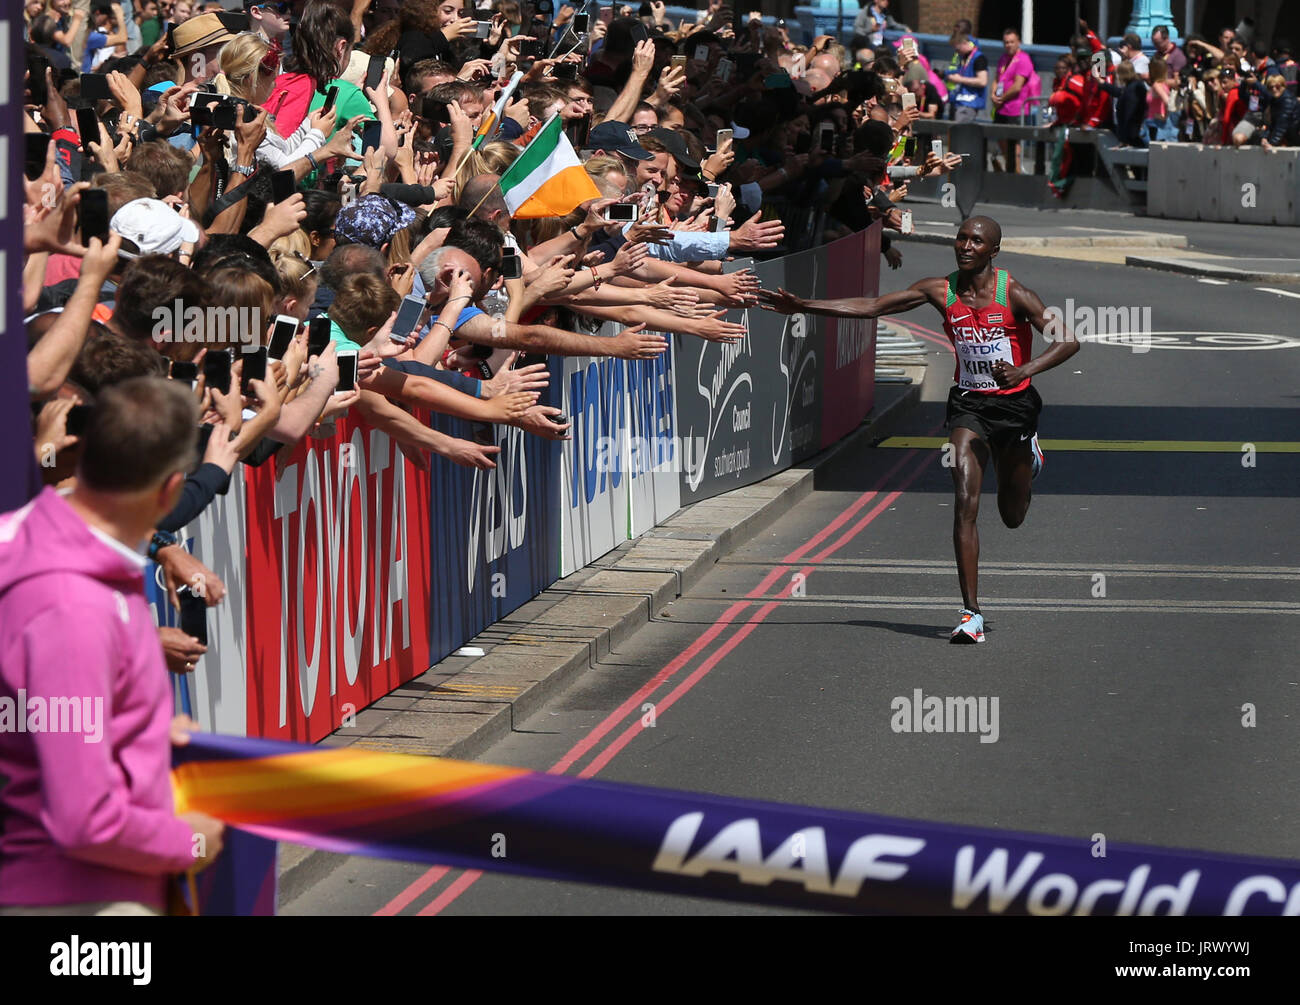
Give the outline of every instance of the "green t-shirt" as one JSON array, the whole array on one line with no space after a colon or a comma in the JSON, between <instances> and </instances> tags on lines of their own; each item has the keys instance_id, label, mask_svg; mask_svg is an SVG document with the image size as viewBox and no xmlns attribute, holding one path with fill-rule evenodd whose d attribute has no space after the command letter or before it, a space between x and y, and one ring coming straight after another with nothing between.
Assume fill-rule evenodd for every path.
<instances>
[{"instance_id":1,"label":"green t-shirt","mask_svg":"<svg viewBox=\"0 0 1300 1005\"><path fill-rule=\"evenodd\" d=\"M146 47L150 47L156 43L162 32L163 25L160 19L156 18L147 18L140 23L139 27L142 45Z\"/></svg>"},{"instance_id":2,"label":"green t-shirt","mask_svg":"<svg viewBox=\"0 0 1300 1005\"><path fill-rule=\"evenodd\" d=\"M346 125L349 120L360 115L371 121L376 118L373 107L359 87L343 79L336 79L326 87L338 87L338 93L335 104L336 122L335 132ZM322 107L325 101L325 94L316 91L308 107L308 115Z\"/></svg>"},{"instance_id":3,"label":"green t-shirt","mask_svg":"<svg viewBox=\"0 0 1300 1005\"><path fill-rule=\"evenodd\" d=\"M348 337L337 323L331 319L331 340L335 343L336 352L351 350L360 351L363 347Z\"/></svg>"}]
</instances>

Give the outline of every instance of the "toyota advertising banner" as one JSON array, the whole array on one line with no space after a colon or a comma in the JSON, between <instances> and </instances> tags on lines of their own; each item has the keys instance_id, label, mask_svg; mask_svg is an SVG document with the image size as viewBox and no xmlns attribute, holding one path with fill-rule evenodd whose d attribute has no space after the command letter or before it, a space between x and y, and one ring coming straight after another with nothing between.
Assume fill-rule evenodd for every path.
<instances>
[{"instance_id":1,"label":"toyota advertising banner","mask_svg":"<svg viewBox=\"0 0 1300 1005\"><path fill-rule=\"evenodd\" d=\"M453 516L447 503L431 504L429 473L416 471L386 435L347 415L338 421L335 435L325 440L308 438L289 452L247 472L247 734L315 742L340 726L351 715L428 669L430 662L430 607L447 601L448 582L431 577L431 531Z\"/></svg>"}]
</instances>

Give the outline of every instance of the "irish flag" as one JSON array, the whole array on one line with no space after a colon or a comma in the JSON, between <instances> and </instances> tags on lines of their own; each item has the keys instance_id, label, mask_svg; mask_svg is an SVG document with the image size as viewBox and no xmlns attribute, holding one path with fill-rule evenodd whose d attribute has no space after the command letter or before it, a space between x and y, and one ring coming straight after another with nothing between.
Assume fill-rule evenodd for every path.
<instances>
[{"instance_id":1,"label":"irish flag","mask_svg":"<svg viewBox=\"0 0 1300 1005\"><path fill-rule=\"evenodd\" d=\"M557 113L541 129L519 156L500 178L500 187L512 217L527 219L568 215L584 201L600 198L600 194L562 130L562 119Z\"/></svg>"}]
</instances>

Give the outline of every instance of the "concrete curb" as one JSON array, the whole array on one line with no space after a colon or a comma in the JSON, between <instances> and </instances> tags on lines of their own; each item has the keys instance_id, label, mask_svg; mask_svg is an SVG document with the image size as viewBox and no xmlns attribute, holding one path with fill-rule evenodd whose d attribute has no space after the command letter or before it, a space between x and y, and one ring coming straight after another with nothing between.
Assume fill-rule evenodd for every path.
<instances>
[{"instance_id":1,"label":"concrete curb","mask_svg":"<svg viewBox=\"0 0 1300 1005\"><path fill-rule=\"evenodd\" d=\"M1211 264L1210 260L1202 261L1182 258L1152 257L1131 255L1126 257L1125 265L1202 277L1254 282L1300 283L1300 273L1274 273L1245 270L1223 265Z\"/></svg>"},{"instance_id":2,"label":"concrete curb","mask_svg":"<svg viewBox=\"0 0 1300 1005\"><path fill-rule=\"evenodd\" d=\"M484 650L483 656L451 656L356 715L355 725L332 733L321 744L469 759L482 753L650 621L668 603L693 587L721 558L754 537L813 490L817 473L846 449L886 436L921 399L921 381L909 385L876 384L877 408L854 432L804 463L761 481L683 508L663 524L560 581L467 644ZM334 870L347 856L286 844L280 844L279 902L287 903Z\"/></svg>"},{"instance_id":3,"label":"concrete curb","mask_svg":"<svg viewBox=\"0 0 1300 1005\"><path fill-rule=\"evenodd\" d=\"M1005 251L1025 251L1037 249L1082 248L1157 248L1180 249L1189 247L1188 238L1184 235L1121 231L1114 234L1086 236L1070 235L1004 238L1000 247ZM889 234L892 240L952 246L955 230L951 233L943 234L916 232L910 235Z\"/></svg>"}]
</instances>

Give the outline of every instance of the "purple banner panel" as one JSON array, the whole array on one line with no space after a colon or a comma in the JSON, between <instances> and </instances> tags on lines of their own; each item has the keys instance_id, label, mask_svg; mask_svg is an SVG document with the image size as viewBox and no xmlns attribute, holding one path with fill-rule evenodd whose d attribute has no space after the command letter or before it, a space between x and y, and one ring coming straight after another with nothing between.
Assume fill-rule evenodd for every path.
<instances>
[{"instance_id":1,"label":"purple banner panel","mask_svg":"<svg viewBox=\"0 0 1300 1005\"><path fill-rule=\"evenodd\" d=\"M334 851L530 876L844 913L1094 915L1300 915L1300 863L1111 843L1100 858L1089 840L966 827L605 782L472 763L345 748L326 750L273 741L195 734L175 777L183 802L254 834Z\"/></svg>"},{"instance_id":2,"label":"purple banner panel","mask_svg":"<svg viewBox=\"0 0 1300 1005\"><path fill-rule=\"evenodd\" d=\"M6 70L0 74L0 129L5 153L0 160L0 274L4 279L0 292L0 416L7 434L0 438L0 513L20 508L36 494L40 485L33 446L26 363L27 346L23 318L22 286L24 201L23 170L24 135L23 117L25 61L22 57L24 30L22 3L9 3L0 17L0 51L11 54Z\"/></svg>"}]
</instances>

